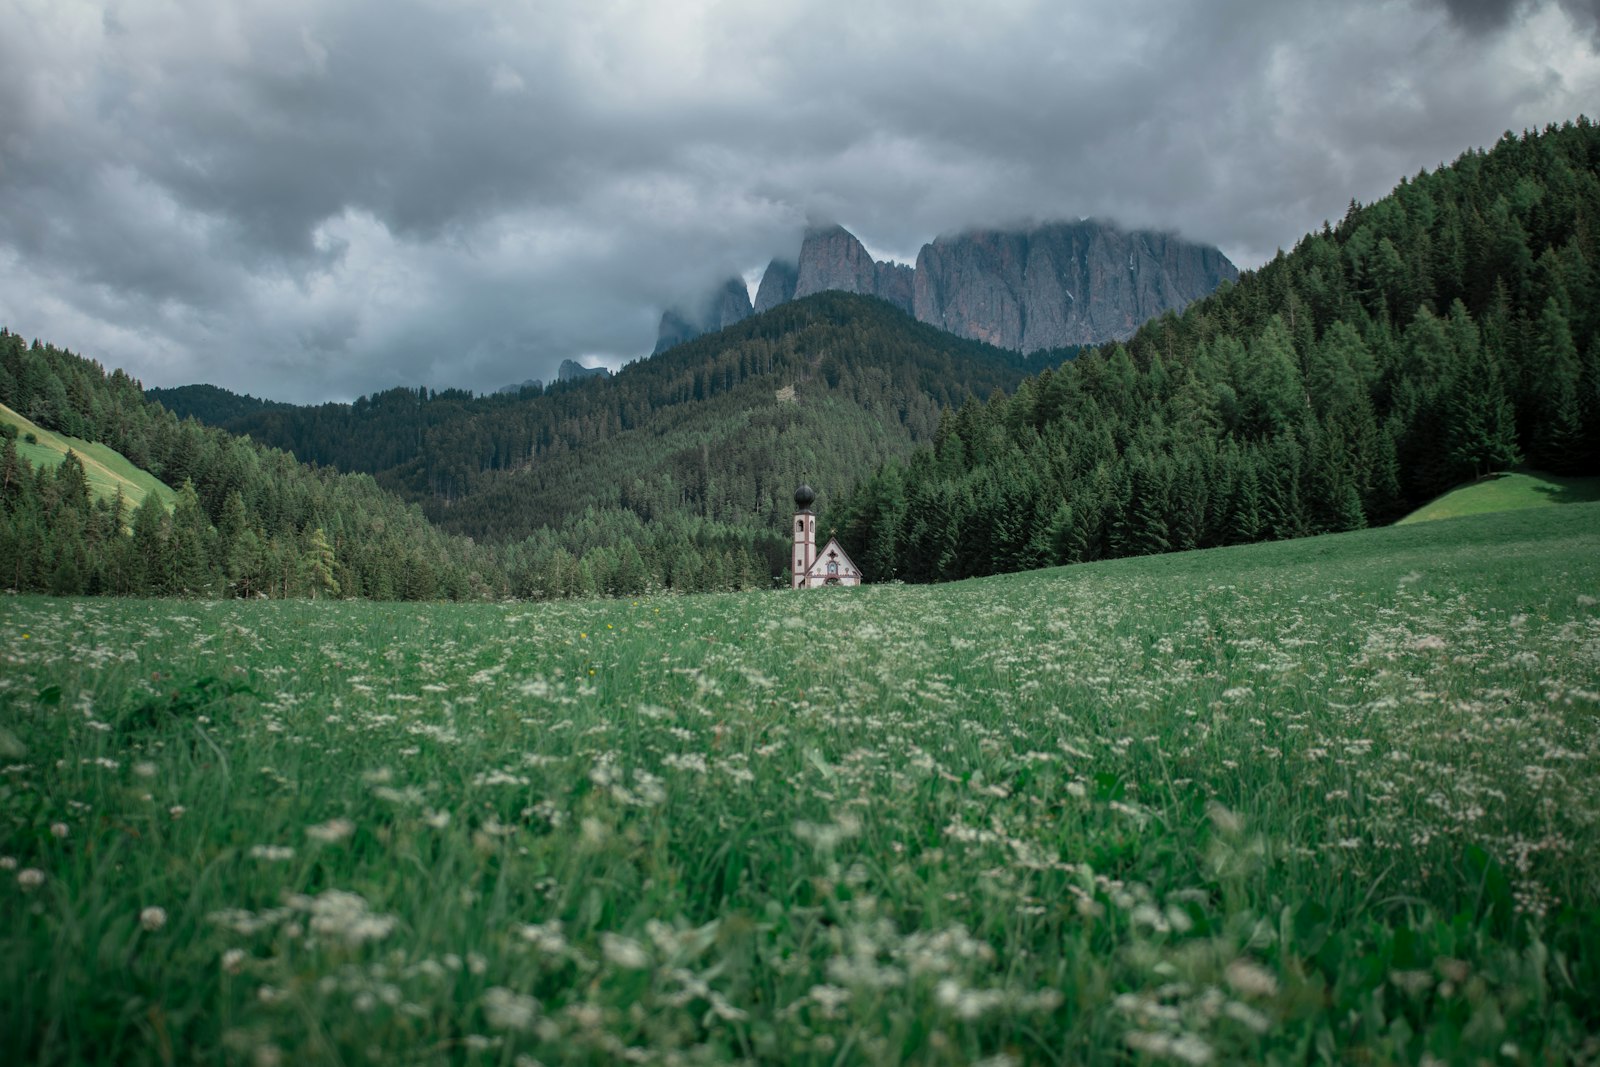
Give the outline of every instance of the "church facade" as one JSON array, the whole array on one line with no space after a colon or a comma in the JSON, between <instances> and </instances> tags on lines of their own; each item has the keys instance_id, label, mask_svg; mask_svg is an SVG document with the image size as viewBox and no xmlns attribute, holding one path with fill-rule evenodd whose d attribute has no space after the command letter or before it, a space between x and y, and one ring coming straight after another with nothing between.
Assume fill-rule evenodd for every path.
<instances>
[{"instance_id":1,"label":"church facade","mask_svg":"<svg viewBox=\"0 0 1600 1067\"><path fill-rule=\"evenodd\" d=\"M861 573L836 539L832 536L819 552L816 545L816 517L811 507L815 500L815 492L807 485L802 485L795 494L796 511L792 527L793 549L791 556L791 587L797 589L830 586L855 586L861 584Z\"/></svg>"}]
</instances>

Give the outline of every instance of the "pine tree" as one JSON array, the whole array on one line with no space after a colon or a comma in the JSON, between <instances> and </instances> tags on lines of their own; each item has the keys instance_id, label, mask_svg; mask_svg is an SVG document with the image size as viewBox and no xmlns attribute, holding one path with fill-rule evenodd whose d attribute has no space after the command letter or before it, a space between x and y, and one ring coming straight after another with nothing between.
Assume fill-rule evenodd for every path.
<instances>
[{"instance_id":1,"label":"pine tree","mask_svg":"<svg viewBox=\"0 0 1600 1067\"><path fill-rule=\"evenodd\" d=\"M1509 469L1519 461L1514 412L1503 384L1500 368L1492 353L1481 344L1478 331L1463 304L1458 299L1452 306L1448 322L1456 355L1443 388L1446 417L1444 424L1446 434L1442 447L1458 478L1477 477L1489 472Z\"/></svg>"},{"instance_id":2,"label":"pine tree","mask_svg":"<svg viewBox=\"0 0 1600 1067\"><path fill-rule=\"evenodd\" d=\"M212 530L201 508L193 483L186 479L178 491L170 526L171 586L169 591L178 595L191 597L208 596L213 594L216 576L212 563Z\"/></svg>"},{"instance_id":3,"label":"pine tree","mask_svg":"<svg viewBox=\"0 0 1600 1067\"><path fill-rule=\"evenodd\" d=\"M173 592L175 584L175 564L169 548L169 519L157 493L149 493L133 513L131 545L133 549L128 574L130 584L137 593L145 595L166 596Z\"/></svg>"},{"instance_id":4,"label":"pine tree","mask_svg":"<svg viewBox=\"0 0 1600 1067\"><path fill-rule=\"evenodd\" d=\"M1547 299L1537 323L1532 356L1535 412L1533 440L1529 448L1530 459L1538 467L1559 473L1581 473L1585 451L1579 385L1582 370L1568 320L1555 297Z\"/></svg>"},{"instance_id":5,"label":"pine tree","mask_svg":"<svg viewBox=\"0 0 1600 1067\"><path fill-rule=\"evenodd\" d=\"M312 529L305 554L302 558L303 578L313 600L325 594L334 597L339 596L341 587L335 575L335 554L321 526Z\"/></svg>"}]
</instances>

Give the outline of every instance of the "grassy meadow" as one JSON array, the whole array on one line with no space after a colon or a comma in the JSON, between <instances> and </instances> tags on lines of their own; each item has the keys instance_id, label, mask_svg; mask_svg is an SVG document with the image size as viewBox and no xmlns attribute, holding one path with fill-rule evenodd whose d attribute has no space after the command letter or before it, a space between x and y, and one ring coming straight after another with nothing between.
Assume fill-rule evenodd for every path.
<instances>
[{"instance_id":1,"label":"grassy meadow","mask_svg":"<svg viewBox=\"0 0 1600 1067\"><path fill-rule=\"evenodd\" d=\"M1577 504L1266 545L1096 564L943 586L482 606L4 599L0 638L0 1058L5 1063L467 1064L656 1063L1600 1063L1600 504Z\"/></svg>"}]
</instances>

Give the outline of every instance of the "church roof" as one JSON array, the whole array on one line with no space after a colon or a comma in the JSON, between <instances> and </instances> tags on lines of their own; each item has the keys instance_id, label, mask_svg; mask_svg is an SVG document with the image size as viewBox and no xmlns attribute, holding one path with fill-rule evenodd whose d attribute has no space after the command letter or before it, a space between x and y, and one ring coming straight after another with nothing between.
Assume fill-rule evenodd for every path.
<instances>
[{"instance_id":1,"label":"church roof","mask_svg":"<svg viewBox=\"0 0 1600 1067\"><path fill-rule=\"evenodd\" d=\"M846 553L835 537L830 537L826 545L818 551L817 557L809 569L805 572L807 577L814 576L826 576L830 573L827 566L831 561L839 564L838 574L860 576L860 571Z\"/></svg>"}]
</instances>

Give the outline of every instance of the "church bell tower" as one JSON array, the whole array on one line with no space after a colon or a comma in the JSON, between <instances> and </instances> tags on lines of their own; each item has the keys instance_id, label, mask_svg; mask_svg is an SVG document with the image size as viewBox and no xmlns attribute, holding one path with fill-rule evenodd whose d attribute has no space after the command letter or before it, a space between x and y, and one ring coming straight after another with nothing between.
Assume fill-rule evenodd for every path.
<instances>
[{"instance_id":1,"label":"church bell tower","mask_svg":"<svg viewBox=\"0 0 1600 1067\"><path fill-rule=\"evenodd\" d=\"M815 527L816 516L811 507L817 496L809 485L802 484L794 494L796 509L793 526L792 577L791 588L796 589L804 588L806 584L806 575L816 560Z\"/></svg>"}]
</instances>

